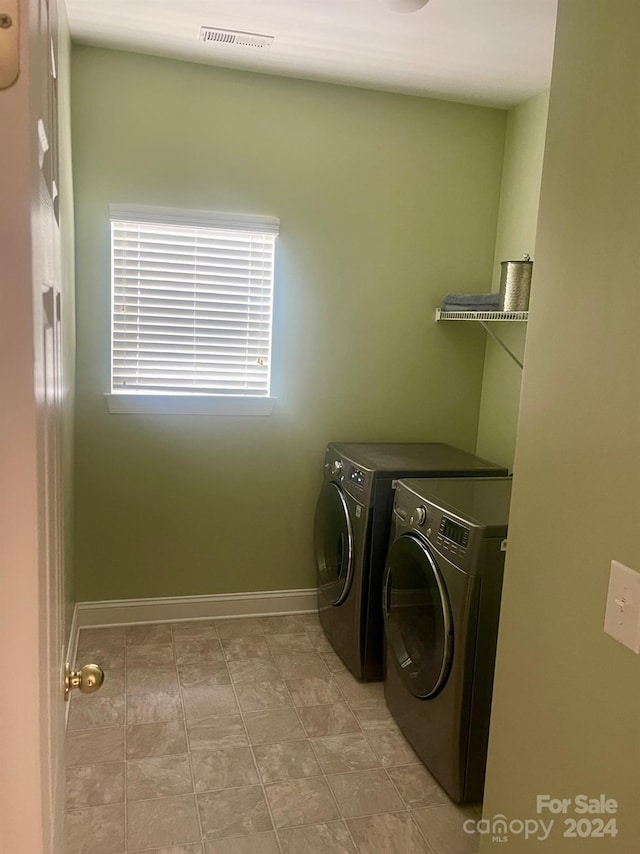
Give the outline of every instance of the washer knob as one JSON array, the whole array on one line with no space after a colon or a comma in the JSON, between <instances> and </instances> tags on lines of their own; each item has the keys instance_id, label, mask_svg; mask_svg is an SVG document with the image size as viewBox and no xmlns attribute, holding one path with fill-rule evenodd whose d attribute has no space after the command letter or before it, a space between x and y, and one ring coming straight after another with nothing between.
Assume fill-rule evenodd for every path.
<instances>
[{"instance_id":1,"label":"washer knob","mask_svg":"<svg viewBox=\"0 0 640 854\"><path fill-rule=\"evenodd\" d=\"M338 475L341 471L343 467L343 463L339 460L335 460L332 464L331 469L332 474L334 475Z\"/></svg>"},{"instance_id":2,"label":"washer knob","mask_svg":"<svg viewBox=\"0 0 640 854\"><path fill-rule=\"evenodd\" d=\"M426 523L427 519L427 511L425 506L419 506L413 510L411 515L410 522L411 526L417 526L422 527Z\"/></svg>"}]
</instances>

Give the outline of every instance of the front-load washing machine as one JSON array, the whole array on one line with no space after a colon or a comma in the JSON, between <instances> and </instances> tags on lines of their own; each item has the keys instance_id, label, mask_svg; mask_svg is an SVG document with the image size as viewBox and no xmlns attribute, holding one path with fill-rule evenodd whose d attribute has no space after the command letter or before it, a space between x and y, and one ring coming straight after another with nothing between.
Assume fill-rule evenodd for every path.
<instances>
[{"instance_id":1,"label":"front-load washing machine","mask_svg":"<svg viewBox=\"0 0 640 854\"><path fill-rule=\"evenodd\" d=\"M370 681L382 679L384 670L382 605L382 581L391 523L394 483L400 477L505 476L506 469L446 444L419 444L331 443L326 449L323 484L316 508L314 531L320 621L331 644L344 663L359 680Z\"/></svg>"},{"instance_id":2,"label":"front-load washing machine","mask_svg":"<svg viewBox=\"0 0 640 854\"><path fill-rule=\"evenodd\" d=\"M384 690L390 712L422 761L455 802L478 802L483 792L498 623L511 489L510 478L452 480L410 480L398 482L395 494L393 531L386 564L383 597L387 663Z\"/></svg>"}]
</instances>

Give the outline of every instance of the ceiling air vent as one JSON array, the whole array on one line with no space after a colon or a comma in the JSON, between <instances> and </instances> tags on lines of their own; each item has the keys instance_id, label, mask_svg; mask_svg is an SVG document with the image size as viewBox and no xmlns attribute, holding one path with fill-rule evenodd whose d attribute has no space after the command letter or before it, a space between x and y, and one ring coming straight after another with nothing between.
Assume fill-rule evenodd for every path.
<instances>
[{"instance_id":1,"label":"ceiling air vent","mask_svg":"<svg viewBox=\"0 0 640 854\"><path fill-rule=\"evenodd\" d=\"M274 40L274 36L255 33L245 32L202 26L200 30L200 40L206 43L244 47L266 49L270 48Z\"/></svg>"}]
</instances>

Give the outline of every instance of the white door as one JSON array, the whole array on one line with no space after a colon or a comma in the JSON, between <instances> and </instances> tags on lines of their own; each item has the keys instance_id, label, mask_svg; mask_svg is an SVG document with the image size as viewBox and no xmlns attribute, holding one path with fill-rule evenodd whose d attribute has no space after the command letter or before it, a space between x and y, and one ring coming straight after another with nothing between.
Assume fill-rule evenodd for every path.
<instances>
[{"instance_id":1,"label":"white door","mask_svg":"<svg viewBox=\"0 0 640 854\"><path fill-rule=\"evenodd\" d=\"M6 83L7 37L19 32L20 73L14 85L0 89L0 660L0 851L4 854L58 854L62 851L64 711L63 686L63 582L61 448L61 406L60 243L56 201L57 153L57 106L55 68L55 0L25 0L0 0L0 11L11 19L0 19L0 46Z\"/></svg>"}]
</instances>

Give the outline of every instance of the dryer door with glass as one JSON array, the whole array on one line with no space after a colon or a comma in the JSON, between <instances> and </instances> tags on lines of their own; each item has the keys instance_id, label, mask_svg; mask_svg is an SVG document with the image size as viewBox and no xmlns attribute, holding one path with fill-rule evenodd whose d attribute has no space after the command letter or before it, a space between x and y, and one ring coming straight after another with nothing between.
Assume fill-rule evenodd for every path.
<instances>
[{"instance_id":1,"label":"dryer door with glass","mask_svg":"<svg viewBox=\"0 0 640 854\"><path fill-rule=\"evenodd\" d=\"M383 602L386 637L389 656L407 689L416 697L426 699L436 696L443 688L450 673L453 654L453 623L447 591L436 561L425 543L418 537L411 534L404 534L394 541L388 553Z\"/></svg>"},{"instance_id":2,"label":"dryer door with glass","mask_svg":"<svg viewBox=\"0 0 640 854\"><path fill-rule=\"evenodd\" d=\"M326 604L337 606L343 602L349 591L353 575L354 557L354 543L353 528L346 494L337 483L330 481L323 486L316 508L314 528L314 540L318 580L319 595Z\"/></svg>"}]
</instances>

